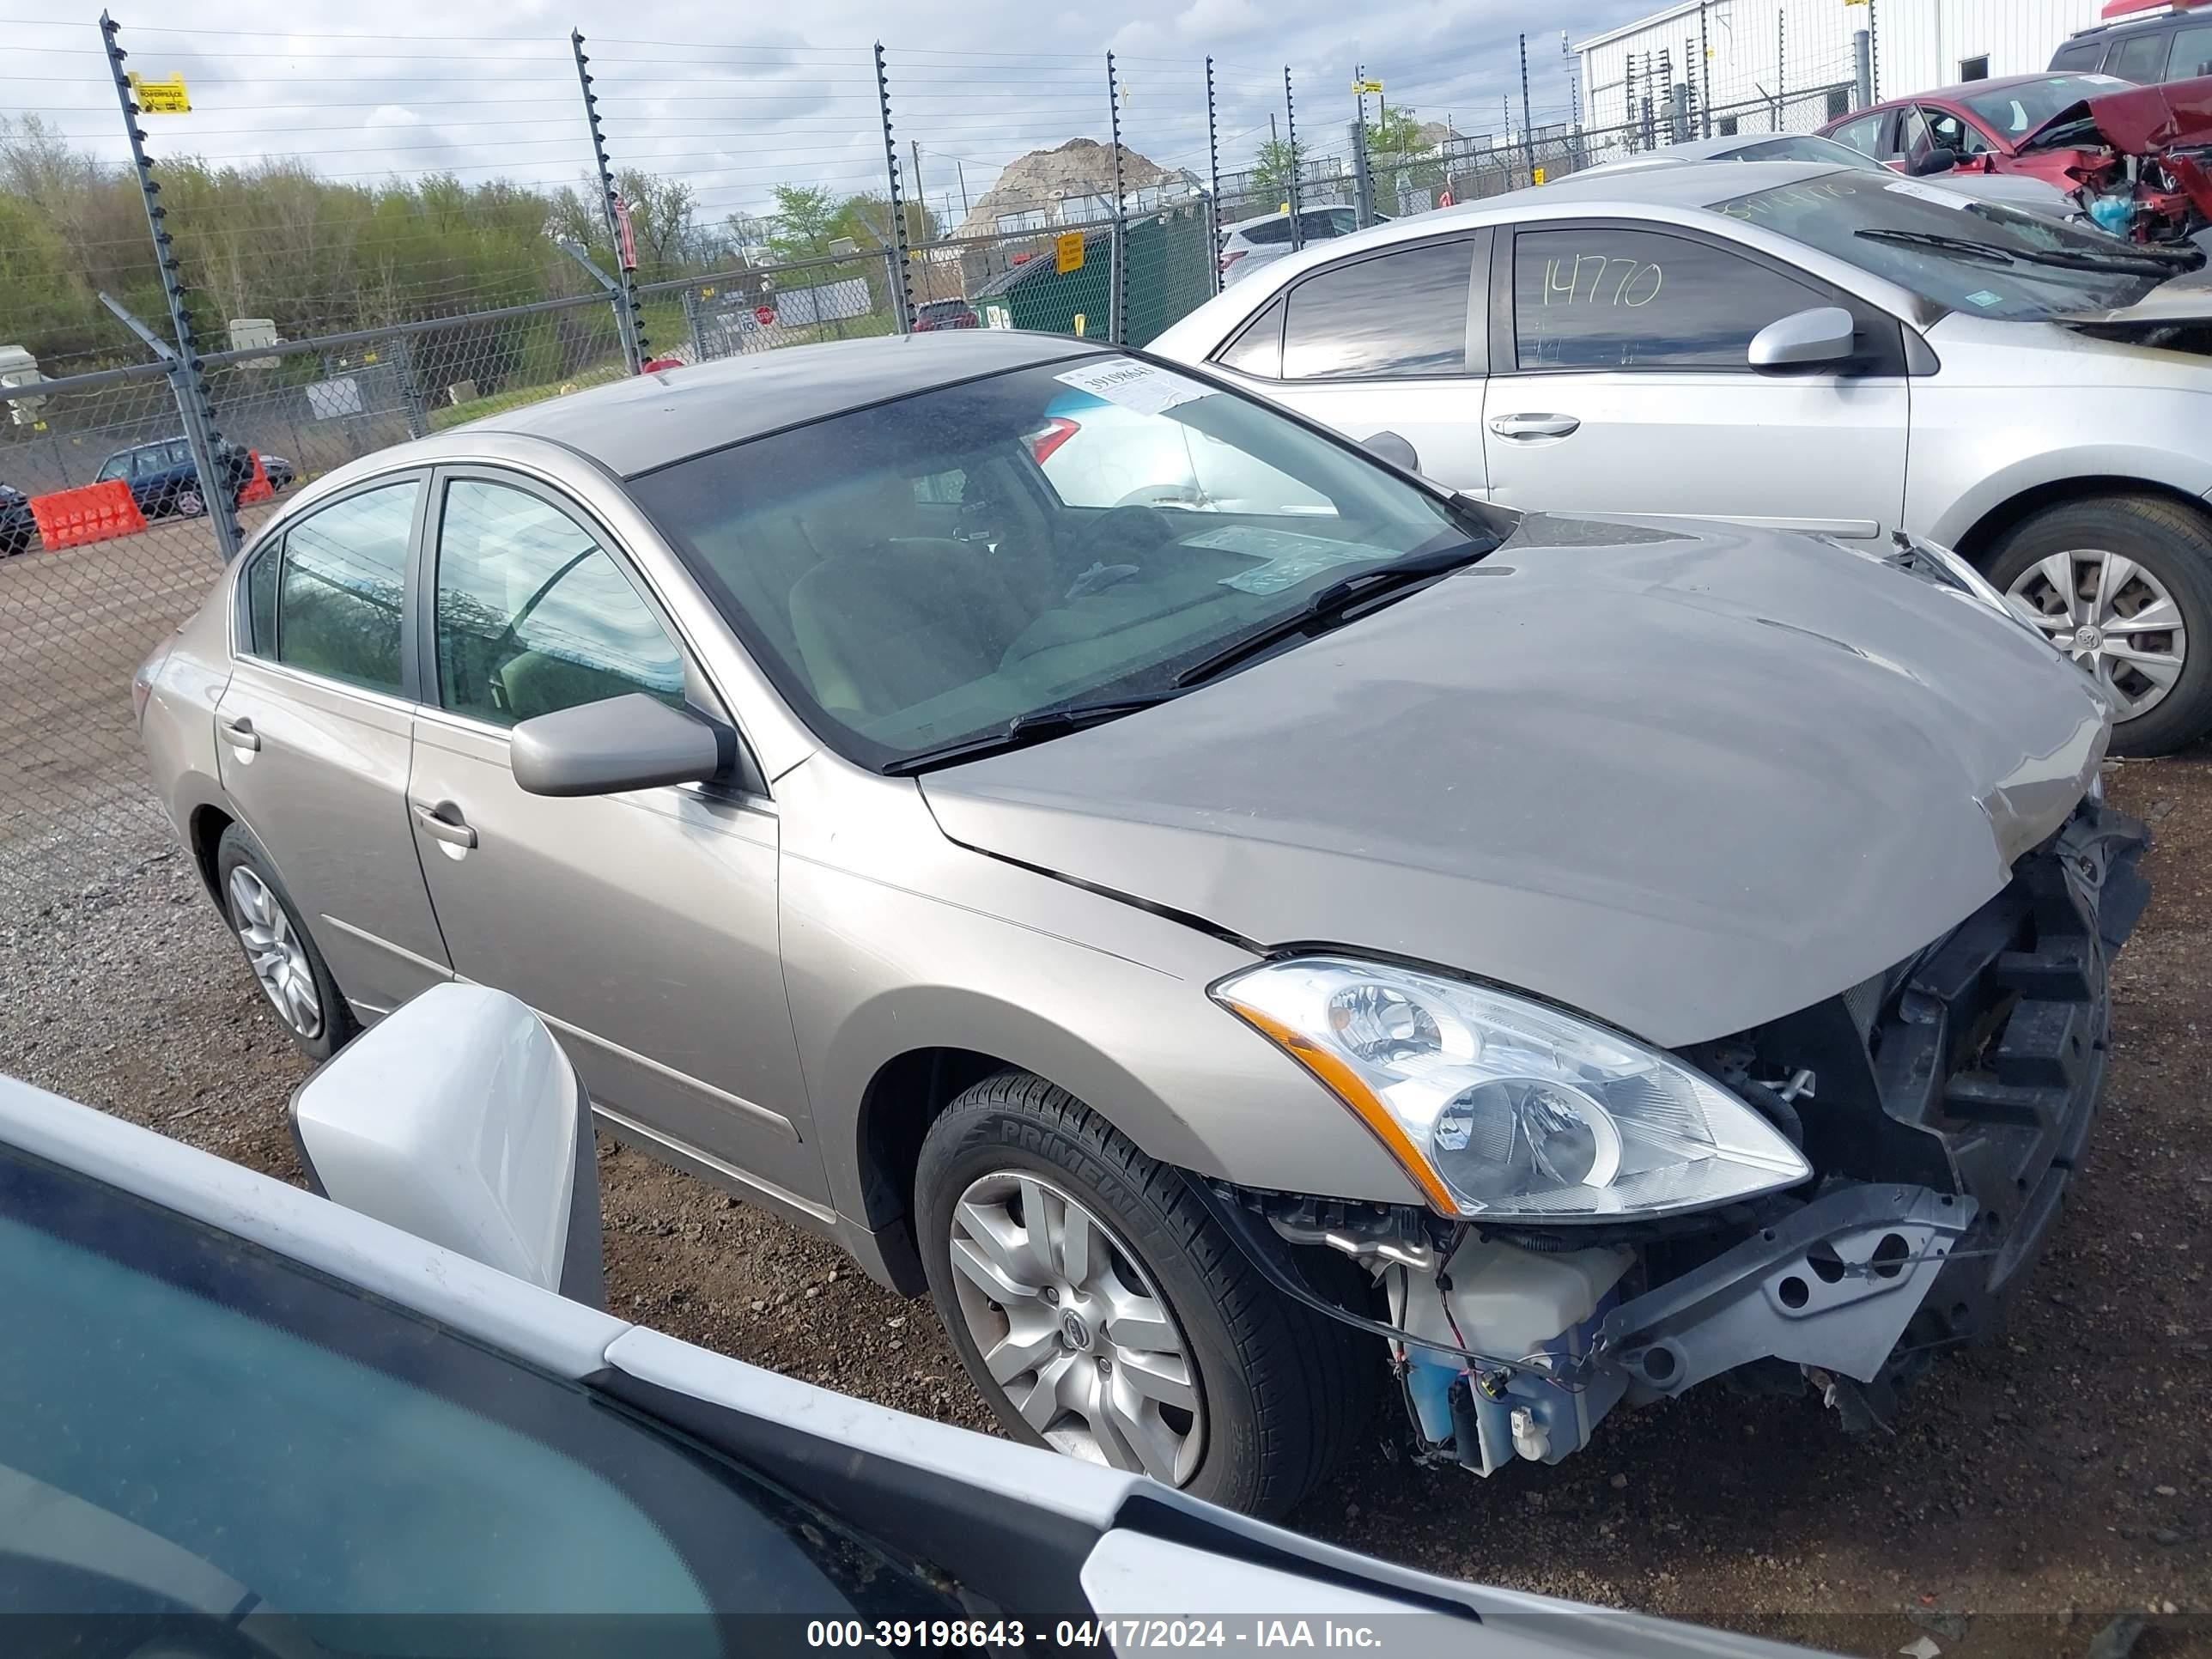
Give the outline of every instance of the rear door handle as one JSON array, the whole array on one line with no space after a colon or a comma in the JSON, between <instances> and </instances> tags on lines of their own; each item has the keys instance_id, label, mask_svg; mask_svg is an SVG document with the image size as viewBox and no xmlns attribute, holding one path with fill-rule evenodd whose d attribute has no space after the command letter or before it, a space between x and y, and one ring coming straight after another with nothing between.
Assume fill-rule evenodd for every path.
<instances>
[{"instance_id":1,"label":"rear door handle","mask_svg":"<svg viewBox=\"0 0 2212 1659\"><path fill-rule=\"evenodd\" d=\"M243 716L219 717L218 723L219 732L224 740L234 747L247 752L257 752L262 748L262 741L250 718Z\"/></svg>"},{"instance_id":2,"label":"rear door handle","mask_svg":"<svg viewBox=\"0 0 2212 1659\"><path fill-rule=\"evenodd\" d=\"M1565 415L1539 413L1524 413L1495 417L1487 423L1492 434L1504 439L1520 441L1546 438L1563 438L1576 433L1580 424L1578 418Z\"/></svg>"},{"instance_id":3,"label":"rear door handle","mask_svg":"<svg viewBox=\"0 0 2212 1659\"><path fill-rule=\"evenodd\" d=\"M413 815L424 832L434 839L462 849L474 848L477 844L477 833L463 820L458 806L451 801L442 801L434 805L417 802L410 802Z\"/></svg>"}]
</instances>

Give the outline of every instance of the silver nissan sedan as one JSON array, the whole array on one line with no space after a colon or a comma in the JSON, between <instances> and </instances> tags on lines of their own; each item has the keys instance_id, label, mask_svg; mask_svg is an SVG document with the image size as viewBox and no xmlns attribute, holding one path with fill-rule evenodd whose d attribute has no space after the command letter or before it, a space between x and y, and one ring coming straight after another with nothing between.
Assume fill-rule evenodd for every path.
<instances>
[{"instance_id":1,"label":"silver nissan sedan","mask_svg":"<svg viewBox=\"0 0 2212 1659\"><path fill-rule=\"evenodd\" d=\"M1076 340L980 330L805 348L654 374L386 451L317 481L274 517L138 679L143 735L161 797L278 1015L317 1058L435 981L465 979L514 993L559 1035L607 1129L837 1240L884 1284L931 1297L1008 1432L1266 1513L1312 1490L1388 1385L1417 1458L1482 1473L1571 1456L1615 1405L1650 1405L1721 1373L1824 1397L1851 1429L1881 1424L1935 1352L1985 1329L2045 1237L2091 1124L2106 1052L2108 963L2141 910L2142 829L2101 804L2110 702L1952 554L1911 540L1857 549L1740 525L1520 514L1431 484L1391 434L1364 448L1206 374Z\"/></svg>"}]
</instances>

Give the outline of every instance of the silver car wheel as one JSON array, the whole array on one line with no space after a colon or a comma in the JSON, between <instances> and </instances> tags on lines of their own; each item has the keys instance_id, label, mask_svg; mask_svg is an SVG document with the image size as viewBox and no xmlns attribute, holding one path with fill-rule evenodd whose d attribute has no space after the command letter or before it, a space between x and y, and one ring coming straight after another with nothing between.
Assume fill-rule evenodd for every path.
<instances>
[{"instance_id":1,"label":"silver car wheel","mask_svg":"<svg viewBox=\"0 0 2212 1659\"><path fill-rule=\"evenodd\" d=\"M204 510L204 502L198 492L188 489L180 492L174 497L173 505L179 516L189 518L199 516Z\"/></svg>"},{"instance_id":2,"label":"silver car wheel","mask_svg":"<svg viewBox=\"0 0 2212 1659\"><path fill-rule=\"evenodd\" d=\"M2021 615L2043 630L2052 643L2086 669L2113 699L2123 720L2140 716L2163 700L2179 678L2185 660L2186 638L2180 609L2166 586L2136 561L2106 550L2075 550L2053 554L2028 567L2012 583L2007 595Z\"/></svg>"},{"instance_id":3,"label":"silver car wheel","mask_svg":"<svg viewBox=\"0 0 2212 1659\"><path fill-rule=\"evenodd\" d=\"M288 1027L301 1038L313 1040L322 1030L323 1016L312 967L276 895L251 867L241 864L232 870L228 884L234 926L264 994Z\"/></svg>"},{"instance_id":4,"label":"silver car wheel","mask_svg":"<svg viewBox=\"0 0 2212 1659\"><path fill-rule=\"evenodd\" d=\"M1195 1472L1204 1444L1205 1409L1185 1337L1141 1264L1114 1231L1070 1195L1039 1175L1012 1171L990 1174L969 1185L955 1207L949 1244L961 1312L985 1366L1017 1413L1054 1449L1180 1486Z\"/></svg>"}]
</instances>

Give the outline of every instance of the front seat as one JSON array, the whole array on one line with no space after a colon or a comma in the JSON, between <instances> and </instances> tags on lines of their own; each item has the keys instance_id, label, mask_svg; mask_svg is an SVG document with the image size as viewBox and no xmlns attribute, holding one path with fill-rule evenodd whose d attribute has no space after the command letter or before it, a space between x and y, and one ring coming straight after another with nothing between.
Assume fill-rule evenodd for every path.
<instances>
[{"instance_id":1,"label":"front seat","mask_svg":"<svg viewBox=\"0 0 2212 1659\"><path fill-rule=\"evenodd\" d=\"M802 516L808 533L826 556L793 586L789 598L791 623L800 659L817 702L832 712L872 717L912 708L994 672L1027 617L999 576L971 545L944 538L907 536L915 519L912 481L895 474L883 474L837 495Z\"/></svg>"}]
</instances>

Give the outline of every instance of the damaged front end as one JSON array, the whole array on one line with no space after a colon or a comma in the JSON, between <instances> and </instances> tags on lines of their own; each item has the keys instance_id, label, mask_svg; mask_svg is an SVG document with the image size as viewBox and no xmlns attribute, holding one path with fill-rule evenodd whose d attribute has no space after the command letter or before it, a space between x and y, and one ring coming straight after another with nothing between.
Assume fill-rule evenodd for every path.
<instances>
[{"instance_id":1,"label":"damaged front end","mask_svg":"<svg viewBox=\"0 0 2212 1659\"><path fill-rule=\"evenodd\" d=\"M2038 171L2056 170L2089 218L2104 228L2141 243L2158 245L2185 242L2212 225L2212 76L2112 92L2079 101L2021 140L2017 154Z\"/></svg>"},{"instance_id":2,"label":"damaged front end","mask_svg":"<svg viewBox=\"0 0 2212 1659\"><path fill-rule=\"evenodd\" d=\"M1406 1209L1272 1194L1194 1181L1193 1188L1278 1288L1386 1340L1421 1461L1457 1463L1486 1476L1510 1461L1558 1462L1581 1448L1614 1405L1649 1403L1718 1376L1761 1393L1817 1389L1854 1430L1887 1420L1899 1393L1944 1349L1988 1332L2045 1238L2087 1143L2106 1060L2109 962L2135 927L2149 893L2136 866L2149 840L2143 825L2103 805L2092 792L2059 830L2015 863L2009 883L1973 914L1905 960L1805 1010L1676 1055L1755 1108L1801 1152L1813 1177L1793 1188L1701 1212L1635 1221L1499 1226ZM1304 1267L1335 1255L1363 1267L1364 1294L1325 1291Z\"/></svg>"}]
</instances>

